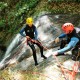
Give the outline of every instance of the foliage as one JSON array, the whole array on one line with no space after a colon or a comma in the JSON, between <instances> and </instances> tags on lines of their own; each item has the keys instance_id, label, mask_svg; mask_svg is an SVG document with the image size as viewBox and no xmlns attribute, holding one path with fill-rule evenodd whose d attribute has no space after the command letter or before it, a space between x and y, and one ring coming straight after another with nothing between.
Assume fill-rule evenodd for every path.
<instances>
[{"instance_id":1,"label":"foliage","mask_svg":"<svg viewBox=\"0 0 80 80\"><path fill-rule=\"evenodd\" d=\"M1 11L8 6L7 3L1 2L0 3L0 11Z\"/></svg>"},{"instance_id":2,"label":"foliage","mask_svg":"<svg viewBox=\"0 0 80 80\"><path fill-rule=\"evenodd\" d=\"M48 0L48 2L80 2L80 0Z\"/></svg>"},{"instance_id":3,"label":"foliage","mask_svg":"<svg viewBox=\"0 0 80 80\"><path fill-rule=\"evenodd\" d=\"M0 23L0 30L4 28L5 26L5 20L1 20Z\"/></svg>"},{"instance_id":4,"label":"foliage","mask_svg":"<svg viewBox=\"0 0 80 80\"><path fill-rule=\"evenodd\" d=\"M29 16L31 16L31 14L32 14L34 10L33 10L36 6L39 1L40 0L17 0L11 1L13 0L8 0L4 2L0 2L0 20L1 18L0 23L0 31L5 31L5 36L8 35L14 35L18 32L19 32L21 26L22 28L23 23L25 23L25 18ZM1 38L1 34L0 36ZM7 39L6 37L5 39ZM2 39L1 40L2 42Z\"/></svg>"},{"instance_id":5,"label":"foliage","mask_svg":"<svg viewBox=\"0 0 80 80\"><path fill-rule=\"evenodd\" d=\"M6 36L10 35L14 35L19 32L19 31L25 22L26 17L33 16L31 17L38 16L39 13L43 11L48 12L50 12L54 14L61 13L59 14L68 13L66 12L73 14L71 13L75 14L73 13L79 13L79 5L78 3L74 4L76 3L71 3L69 4L66 2L62 2L65 0L3 0L3 2L0 2L0 20L1 18L0 23L0 31L5 31L5 39L7 39L8 37L6 38ZM75 0L72 2L76 1L80 1L78 0ZM61 2L63 3L59 3L57 2ZM65 1L70 1L68 0L67 0Z\"/></svg>"}]
</instances>

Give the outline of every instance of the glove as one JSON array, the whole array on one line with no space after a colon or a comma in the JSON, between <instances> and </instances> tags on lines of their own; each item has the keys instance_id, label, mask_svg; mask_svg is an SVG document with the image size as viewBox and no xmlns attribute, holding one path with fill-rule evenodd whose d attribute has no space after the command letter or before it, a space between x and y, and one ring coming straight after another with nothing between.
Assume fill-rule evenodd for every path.
<instances>
[{"instance_id":1,"label":"glove","mask_svg":"<svg viewBox=\"0 0 80 80\"><path fill-rule=\"evenodd\" d=\"M30 40L34 43L38 43L38 41L33 39Z\"/></svg>"},{"instance_id":2,"label":"glove","mask_svg":"<svg viewBox=\"0 0 80 80\"><path fill-rule=\"evenodd\" d=\"M51 50L48 50L45 56L48 58L49 56L53 55L54 56L58 55L58 52L57 51L53 52L52 48Z\"/></svg>"},{"instance_id":3,"label":"glove","mask_svg":"<svg viewBox=\"0 0 80 80\"><path fill-rule=\"evenodd\" d=\"M25 37L28 39L30 39L30 37L28 36Z\"/></svg>"},{"instance_id":4,"label":"glove","mask_svg":"<svg viewBox=\"0 0 80 80\"><path fill-rule=\"evenodd\" d=\"M32 39L28 36L26 36L26 38L28 41Z\"/></svg>"},{"instance_id":5,"label":"glove","mask_svg":"<svg viewBox=\"0 0 80 80\"><path fill-rule=\"evenodd\" d=\"M31 40L34 44L36 41L32 39Z\"/></svg>"},{"instance_id":6,"label":"glove","mask_svg":"<svg viewBox=\"0 0 80 80\"><path fill-rule=\"evenodd\" d=\"M53 41L56 43L58 43L60 41L58 37Z\"/></svg>"},{"instance_id":7,"label":"glove","mask_svg":"<svg viewBox=\"0 0 80 80\"><path fill-rule=\"evenodd\" d=\"M48 57L52 55L52 49L47 51L45 56L48 58Z\"/></svg>"},{"instance_id":8,"label":"glove","mask_svg":"<svg viewBox=\"0 0 80 80\"><path fill-rule=\"evenodd\" d=\"M56 51L52 53L53 56L57 56L58 54L58 52Z\"/></svg>"}]
</instances>

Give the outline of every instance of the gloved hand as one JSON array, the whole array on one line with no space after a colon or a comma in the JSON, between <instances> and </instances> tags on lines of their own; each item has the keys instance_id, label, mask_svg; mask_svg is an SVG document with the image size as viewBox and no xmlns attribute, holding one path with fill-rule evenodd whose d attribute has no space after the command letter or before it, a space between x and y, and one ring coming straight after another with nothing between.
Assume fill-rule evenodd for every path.
<instances>
[{"instance_id":1,"label":"gloved hand","mask_svg":"<svg viewBox=\"0 0 80 80\"><path fill-rule=\"evenodd\" d=\"M56 52L55 50L52 54L53 56L57 56L58 54L57 50Z\"/></svg>"},{"instance_id":2,"label":"gloved hand","mask_svg":"<svg viewBox=\"0 0 80 80\"><path fill-rule=\"evenodd\" d=\"M35 42L35 40L31 39L32 42Z\"/></svg>"},{"instance_id":3,"label":"gloved hand","mask_svg":"<svg viewBox=\"0 0 80 80\"><path fill-rule=\"evenodd\" d=\"M37 40L32 39L30 40L34 43L38 43Z\"/></svg>"},{"instance_id":4,"label":"gloved hand","mask_svg":"<svg viewBox=\"0 0 80 80\"><path fill-rule=\"evenodd\" d=\"M60 41L58 37L53 41L56 43L58 43Z\"/></svg>"},{"instance_id":5,"label":"gloved hand","mask_svg":"<svg viewBox=\"0 0 80 80\"><path fill-rule=\"evenodd\" d=\"M47 58L52 55L54 56L58 55L58 52L57 51L53 52L52 48L50 51L49 49L45 55Z\"/></svg>"},{"instance_id":6,"label":"gloved hand","mask_svg":"<svg viewBox=\"0 0 80 80\"><path fill-rule=\"evenodd\" d=\"M28 39L31 37L27 36L25 37Z\"/></svg>"}]
</instances>

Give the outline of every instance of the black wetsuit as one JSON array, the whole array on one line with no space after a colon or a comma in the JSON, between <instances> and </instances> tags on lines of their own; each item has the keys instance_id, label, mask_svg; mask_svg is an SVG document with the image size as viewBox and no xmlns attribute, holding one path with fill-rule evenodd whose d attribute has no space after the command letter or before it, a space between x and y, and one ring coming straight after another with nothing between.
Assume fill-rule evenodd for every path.
<instances>
[{"instance_id":1,"label":"black wetsuit","mask_svg":"<svg viewBox=\"0 0 80 80\"><path fill-rule=\"evenodd\" d=\"M36 40L38 41L37 42L37 43L30 41L32 40L27 40L28 45L30 46L33 52L33 56L35 63L35 65L38 65L36 53L36 50L34 44L35 44L40 48L41 56L42 57L45 59L47 58L43 55L43 47L41 43L37 40L37 39L37 35L38 35L36 27L33 25L31 26L33 27L29 27L27 24L25 27L26 28L23 28L20 32L21 35L24 36L28 36L32 39ZM26 35L23 34L24 30L25 32ZM34 33L35 33L35 34L34 35Z\"/></svg>"},{"instance_id":2,"label":"black wetsuit","mask_svg":"<svg viewBox=\"0 0 80 80\"><path fill-rule=\"evenodd\" d=\"M59 51L61 53L63 51L64 52L65 51L65 52L71 49L71 48L74 48L72 49L72 56L74 56L72 57L74 60L77 60L76 57L78 55L79 49L80 48L80 31L77 33L77 30L75 29L73 30L73 32L69 34L63 34L59 36L59 38L63 38L63 36L66 36L67 38L66 40L64 40L63 39L61 41L60 49L63 49L63 50ZM79 40L76 45L74 43L73 44L72 43L70 44L71 41L74 40L76 42L75 39L72 39L72 38L77 38ZM69 48L67 49L64 48L66 44L69 44L68 47L69 45L73 45ZM73 47L73 46L75 46ZM64 49L65 49L65 50ZM78 57L77 57L78 58Z\"/></svg>"}]
</instances>

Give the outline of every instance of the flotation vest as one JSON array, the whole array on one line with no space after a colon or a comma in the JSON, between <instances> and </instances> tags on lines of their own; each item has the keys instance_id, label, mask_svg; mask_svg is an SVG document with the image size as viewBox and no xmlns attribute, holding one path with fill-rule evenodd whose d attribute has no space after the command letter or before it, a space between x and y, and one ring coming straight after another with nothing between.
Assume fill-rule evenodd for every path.
<instances>
[{"instance_id":1,"label":"flotation vest","mask_svg":"<svg viewBox=\"0 0 80 80\"><path fill-rule=\"evenodd\" d=\"M27 24L25 28L24 28L26 35L27 36L28 36L33 39L34 38L35 26L33 24L32 27L29 27Z\"/></svg>"}]
</instances>

